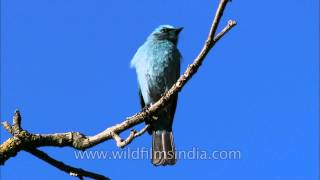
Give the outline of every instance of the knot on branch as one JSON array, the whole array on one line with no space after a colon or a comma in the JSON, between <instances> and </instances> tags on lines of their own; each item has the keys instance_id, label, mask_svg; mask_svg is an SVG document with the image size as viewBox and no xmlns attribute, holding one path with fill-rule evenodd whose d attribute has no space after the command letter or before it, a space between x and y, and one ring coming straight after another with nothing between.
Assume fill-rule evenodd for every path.
<instances>
[{"instance_id":1,"label":"knot on branch","mask_svg":"<svg viewBox=\"0 0 320 180\"><path fill-rule=\"evenodd\" d=\"M80 150L84 150L85 148L84 149L85 144L88 144L89 142L88 138L85 135L78 132L74 132L70 133L72 134L72 146L77 149Z\"/></svg>"},{"instance_id":2,"label":"knot on branch","mask_svg":"<svg viewBox=\"0 0 320 180\"><path fill-rule=\"evenodd\" d=\"M5 161L11 157L14 157L21 150L25 148L23 147L28 147L28 143L32 141L31 134L21 128L21 116L19 110L16 110L13 117L13 125L6 121L1 123L5 129L6 130L13 136L0 145L0 165L3 165Z\"/></svg>"},{"instance_id":3,"label":"knot on branch","mask_svg":"<svg viewBox=\"0 0 320 180\"><path fill-rule=\"evenodd\" d=\"M19 141L22 143L28 143L26 142L31 141L31 134L28 132L22 129L21 124L21 115L19 110L16 110L13 117L13 125L6 121L1 123L6 130L12 135L16 142Z\"/></svg>"}]
</instances>

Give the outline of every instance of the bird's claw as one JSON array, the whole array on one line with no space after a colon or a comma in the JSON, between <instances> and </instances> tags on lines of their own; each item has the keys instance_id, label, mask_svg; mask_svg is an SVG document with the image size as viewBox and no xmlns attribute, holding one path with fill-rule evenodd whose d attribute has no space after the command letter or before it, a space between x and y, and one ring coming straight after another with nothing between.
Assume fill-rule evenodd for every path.
<instances>
[{"instance_id":1,"label":"bird's claw","mask_svg":"<svg viewBox=\"0 0 320 180\"><path fill-rule=\"evenodd\" d=\"M145 105L142 109L142 111L146 112L151 105L149 104L147 105Z\"/></svg>"}]
</instances>

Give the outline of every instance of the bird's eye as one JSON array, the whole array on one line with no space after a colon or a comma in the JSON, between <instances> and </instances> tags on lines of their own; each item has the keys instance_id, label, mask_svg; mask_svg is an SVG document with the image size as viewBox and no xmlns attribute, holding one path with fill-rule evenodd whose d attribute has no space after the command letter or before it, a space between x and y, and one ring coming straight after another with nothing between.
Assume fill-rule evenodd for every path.
<instances>
[{"instance_id":1,"label":"bird's eye","mask_svg":"<svg viewBox=\"0 0 320 180\"><path fill-rule=\"evenodd\" d=\"M161 33L166 33L170 30L167 28L163 28L162 30L161 28Z\"/></svg>"}]
</instances>

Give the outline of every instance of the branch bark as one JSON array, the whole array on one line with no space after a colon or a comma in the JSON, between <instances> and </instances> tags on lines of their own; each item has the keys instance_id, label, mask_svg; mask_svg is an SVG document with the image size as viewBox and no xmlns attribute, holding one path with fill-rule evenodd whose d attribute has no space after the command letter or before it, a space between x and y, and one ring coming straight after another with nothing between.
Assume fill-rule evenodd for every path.
<instances>
[{"instance_id":1,"label":"branch bark","mask_svg":"<svg viewBox=\"0 0 320 180\"><path fill-rule=\"evenodd\" d=\"M67 173L72 176L78 177L79 179L83 179L83 177L88 177L94 179L109 180L109 178L105 176L95 173L78 168L77 168L67 165L60 161L54 159L44 152L40 150L37 149L31 145L24 145L21 150L24 150L29 153L44 161L53 166ZM22 141L19 139L28 133L23 130L21 126L21 115L19 111L20 110L16 110L13 117L13 125L11 126L8 122L4 122L2 123L4 127L13 137L13 139L17 139L13 143L12 147L14 148L15 144L19 144L24 141ZM2 154L2 149L0 147L1 157L6 154Z\"/></svg>"},{"instance_id":2,"label":"branch bark","mask_svg":"<svg viewBox=\"0 0 320 180\"><path fill-rule=\"evenodd\" d=\"M17 110L13 119L13 127L7 122L2 123L3 127L14 136L0 144L0 164L2 165L10 158L15 156L19 151L24 150L29 152L41 159L40 157L45 157L45 153L36 149L36 148L44 146L67 147L71 147L80 150L85 150L110 139L114 139L118 147L122 148L131 143L133 139L143 134L147 130L148 126L144 127L141 131L137 132L133 129L129 136L129 137L124 140L120 138L119 134L143 122L148 117L149 117L167 104L173 96L175 94L181 91L184 86L193 76L197 71L209 52L216 43L218 41L230 30L237 24L234 20L229 20L227 25L223 28L221 32L216 35L216 32L225 8L229 0L221 0L215 14L207 39L202 49L198 55L194 60L192 64L190 64L174 85L155 103L132 116L127 118L120 123L108 128L101 132L93 136L87 136L79 132L73 132L49 134L33 134L21 128L21 118L20 114ZM79 176L83 176L83 172L81 172ZM30 152L30 149L35 150ZM17 111L19 115L17 117Z\"/></svg>"}]
</instances>

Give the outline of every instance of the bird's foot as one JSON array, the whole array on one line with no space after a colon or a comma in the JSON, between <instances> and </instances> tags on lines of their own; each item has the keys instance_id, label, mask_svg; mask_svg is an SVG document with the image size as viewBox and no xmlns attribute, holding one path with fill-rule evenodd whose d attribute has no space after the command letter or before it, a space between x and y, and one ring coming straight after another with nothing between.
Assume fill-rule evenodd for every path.
<instances>
[{"instance_id":1,"label":"bird's foot","mask_svg":"<svg viewBox=\"0 0 320 180\"><path fill-rule=\"evenodd\" d=\"M142 111L146 112L151 105L149 104L147 105L145 105L142 109Z\"/></svg>"}]
</instances>

